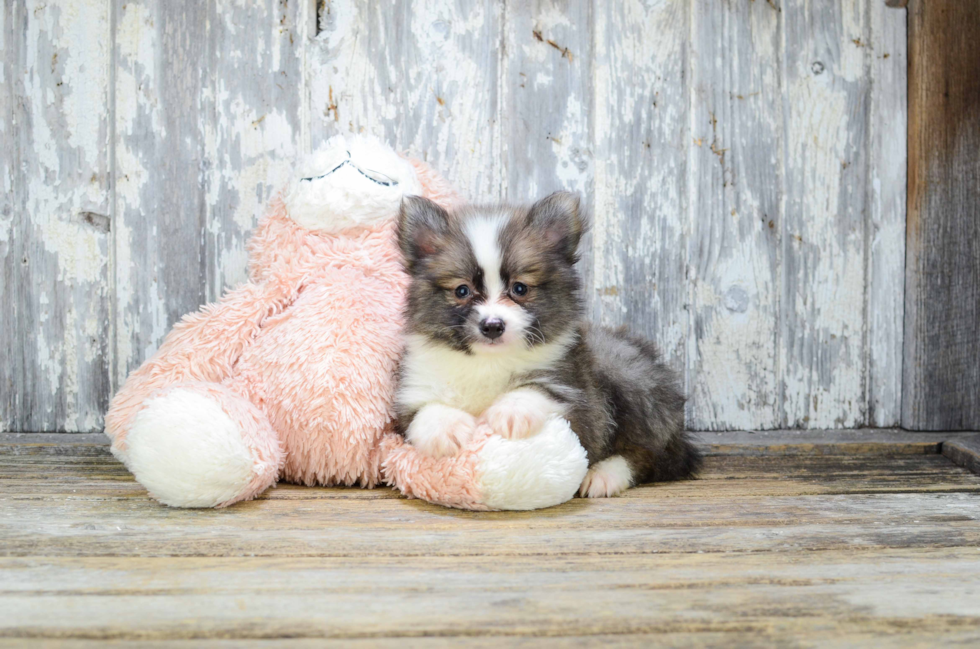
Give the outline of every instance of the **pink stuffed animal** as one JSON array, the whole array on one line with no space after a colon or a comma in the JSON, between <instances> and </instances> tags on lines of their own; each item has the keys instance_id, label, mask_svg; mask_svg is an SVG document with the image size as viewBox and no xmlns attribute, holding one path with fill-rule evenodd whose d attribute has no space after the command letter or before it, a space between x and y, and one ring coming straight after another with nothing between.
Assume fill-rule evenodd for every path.
<instances>
[{"instance_id":1,"label":"pink stuffed animal","mask_svg":"<svg viewBox=\"0 0 980 649\"><path fill-rule=\"evenodd\" d=\"M407 281L393 231L403 195L420 194L451 208L458 200L451 186L421 162L402 158L376 139L337 136L301 166L283 199L276 200L249 243L249 281L177 324L154 356L133 372L112 402L105 421L113 452L157 500L175 507L219 507L255 497L280 480L307 485L394 485L406 495L449 506L471 509L530 509L554 505L573 497L587 470L586 454L564 420L552 419L538 435L524 440L504 440L484 427L458 456L436 460L418 453L393 431L392 399L401 344L402 309Z\"/></svg>"}]
</instances>

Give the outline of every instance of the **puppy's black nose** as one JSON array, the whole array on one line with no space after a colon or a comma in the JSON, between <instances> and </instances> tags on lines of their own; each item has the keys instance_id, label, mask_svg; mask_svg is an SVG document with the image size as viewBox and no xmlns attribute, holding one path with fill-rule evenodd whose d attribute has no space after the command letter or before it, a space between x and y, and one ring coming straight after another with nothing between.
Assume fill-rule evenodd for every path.
<instances>
[{"instance_id":1,"label":"puppy's black nose","mask_svg":"<svg viewBox=\"0 0 980 649\"><path fill-rule=\"evenodd\" d=\"M505 327L503 320L496 318L488 318L480 322L480 332L486 337L492 340L499 338L504 333Z\"/></svg>"}]
</instances>

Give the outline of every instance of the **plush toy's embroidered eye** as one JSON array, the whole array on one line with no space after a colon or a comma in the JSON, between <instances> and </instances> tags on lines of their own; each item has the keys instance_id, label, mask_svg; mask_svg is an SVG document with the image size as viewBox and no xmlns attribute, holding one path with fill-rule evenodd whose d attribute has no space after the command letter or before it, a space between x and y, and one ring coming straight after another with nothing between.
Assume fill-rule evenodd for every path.
<instances>
[{"instance_id":1,"label":"plush toy's embroidered eye","mask_svg":"<svg viewBox=\"0 0 980 649\"><path fill-rule=\"evenodd\" d=\"M460 285L455 289L455 293L456 297L460 299L464 299L470 295L470 290L468 286L464 285Z\"/></svg>"},{"instance_id":2,"label":"plush toy's embroidered eye","mask_svg":"<svg viewBox=\"0 0 980 649\"><path fill-rule=\"evenodd\" d=\"M528 292L528 287L524 284L520 282L515 282L512 287L512 291L516 296L521 297L525 296Z\"/></svg>"}]
</instances>

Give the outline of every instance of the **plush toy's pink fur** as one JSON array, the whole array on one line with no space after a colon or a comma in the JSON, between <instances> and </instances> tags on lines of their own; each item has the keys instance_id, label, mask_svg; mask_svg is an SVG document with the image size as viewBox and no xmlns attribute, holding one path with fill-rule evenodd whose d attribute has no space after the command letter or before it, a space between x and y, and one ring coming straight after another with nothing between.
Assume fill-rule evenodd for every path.
<instances>
[{"instance_id":1,"label":"plush toy's pink fur","mask_svg":"<svg viewBox=\"0 0 980 649\"><path fill-rule=\"evenodd\" d=\"M386 479L408 495L455 507L484 509L475 474L480 443L455 458L436 460L421 456L394 434L391 406L401 341L402 309L408 279L401 266L392 220L378 225L325 234L308 231L288 218L283 200L276 200L248 245L250 255L249 282L178 323L154 356L133 372L112 403L106 418L106 432L112 438L114 453L127 459L127 435L140 411L153 400L178 389L211 397L241 430L244 442L254 456L253 477L244 490L219 506L255 497L279 479L309 485L357 485L372 487ZM412 160L426 196L451 208L458 200L450 185L425 165Z\"/></svg>"},{"instance_id":2,"label":"plush toy's pink fur","mask_svg":"<svg viewBox=\"0 0 980 649\"><path fill-rule=\"evenodd\" d=\"M488 510L479 482L479 454L491 432L486 426L477 430L470 445L456 456L437 459L418 453L398 435L388 434L382 442L384 460L383 469L388 483L399 488L402 494L412 498L422 499L449 507L474 510Z\"/></svg>"}]
</instances>

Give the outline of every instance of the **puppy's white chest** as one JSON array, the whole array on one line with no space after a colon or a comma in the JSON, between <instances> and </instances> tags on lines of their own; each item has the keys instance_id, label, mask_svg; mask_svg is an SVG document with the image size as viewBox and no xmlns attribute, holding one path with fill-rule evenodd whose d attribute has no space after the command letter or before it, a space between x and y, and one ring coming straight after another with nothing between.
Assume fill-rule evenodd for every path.
<instances>
[{"instance_id":1,"label":"puppy's white chest","mask_svg":"<svg viewBox=\"0 0 980 649\"><path fill-rule=\"evenodd\" d=\"M548 369L559 360L574 340L574 334L570 333L552 343L498 354L467 354L430 342L420 336L408 336L406 343L405 354L402 360L402 374L397 396L398 404L409 409L418 409L429 403L440 403L463 410L478 417L502 394L517 387L514 383L527 373Z\"/></svg>"},{"instance_id":2,"label":"puppy's white chest","mask_svg":"<svg viewBox=\"0 0 980 649\"><path fill-rule=\"evenodd\" d=\"M404 366L398 397L399 402L407 406L418 408L428 403L442 403L465 411L475 416L482 414L498 397L509 389L514 375L513 370L500 363L487 363L485 359L454 353L455 358L440 354L413 353L409 351L403 360Z\"/></svg>"}]
</instances>

